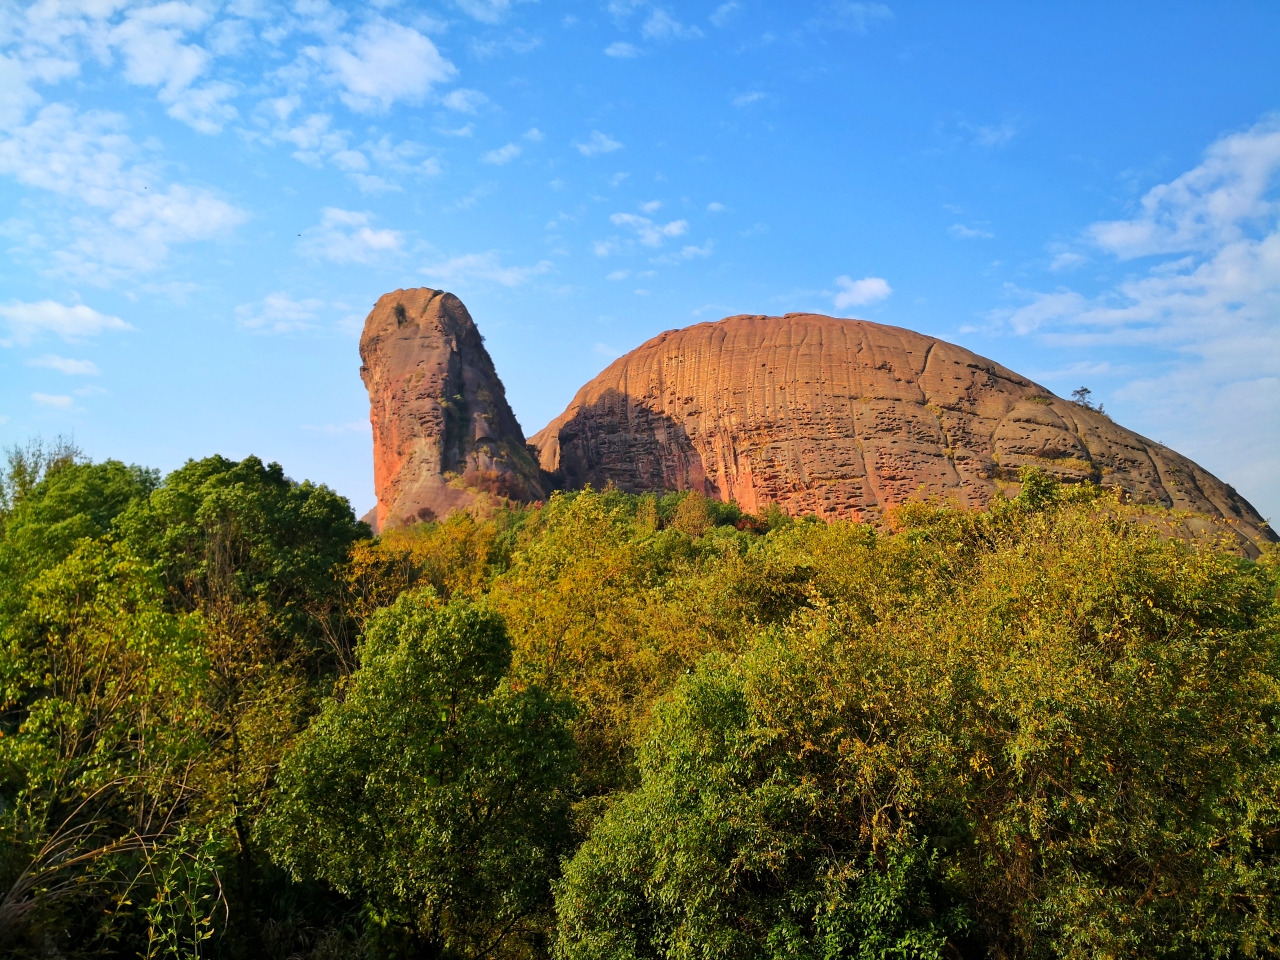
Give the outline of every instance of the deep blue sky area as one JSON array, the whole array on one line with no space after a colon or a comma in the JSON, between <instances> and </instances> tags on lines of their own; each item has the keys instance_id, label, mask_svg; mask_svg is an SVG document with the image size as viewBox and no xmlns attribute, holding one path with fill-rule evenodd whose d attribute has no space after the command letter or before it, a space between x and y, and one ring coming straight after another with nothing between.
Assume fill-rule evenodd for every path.
<instances>
[{"instance_id":1,"label":"deep blue sky area","mask_svg":"<svg viewBox=\"0 0 1280 960\"><path fill-rule=\"evenodd\" d=\"M43 0L0 7L0 444L70 434L90 454L170 469L211 452L281 461L289 475L332 484L362 513L373 503L368 403L358 376L359 325L378 295L398 287L439 286L461 295L481 328L527 435L542 427L608 361L663 330L737 313L820 312L897 324L961 343L1065 394L1084 384L1118 421L1184 452L1241 490L1267 517L1280 514L1280 11L1276 3L682 3L479 0L354 5Z\"/></svg>"}]
</instances>

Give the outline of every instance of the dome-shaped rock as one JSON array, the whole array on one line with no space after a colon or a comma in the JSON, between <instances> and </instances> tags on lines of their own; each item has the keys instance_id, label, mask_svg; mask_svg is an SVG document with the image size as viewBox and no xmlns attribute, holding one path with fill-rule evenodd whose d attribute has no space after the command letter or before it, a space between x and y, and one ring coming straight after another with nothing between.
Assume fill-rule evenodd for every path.
<instances>
[{"instance_id":1,"label":"dome-shaped rock","mask_svg":"<svg viewBox=\"0 0 1280 960\"><path fill-rule=\"evenodd\" d=\"M1055 396L1045 388L963 348L901 328L811 314L736 316L661 334L616 361L579 391L567 409L532 439L542 467L565 488L611 484L630 492L693 488L756 512L773 503L792 514L875 519L885 508L919 495L946 497L972 507L984 506L1029 463L1067 481L1090 480L1123 490L1134 501L1205 514L1225 522L1249 541L1275 538L1253 507L1231 488L1183 456L1118 425L1101 412Z\"/></svg>"}]
</instances>

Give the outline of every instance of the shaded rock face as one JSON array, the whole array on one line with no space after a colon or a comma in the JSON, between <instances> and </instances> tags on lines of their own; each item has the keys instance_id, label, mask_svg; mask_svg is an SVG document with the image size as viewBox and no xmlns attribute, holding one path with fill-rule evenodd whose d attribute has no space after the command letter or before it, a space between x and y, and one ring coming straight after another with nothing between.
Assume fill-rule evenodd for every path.
<instances>
[{"instance_id":1,"label":"shaded rock face","mask_svg":"<svg viewBox=\"0 0 1280 960\"><path fill-rule=\"evenodd\" d=\"M970 507L984 506L1029 463L1067 481L1089 480L1120 489L1135 501L1202 513L1221 520L1247 540L1274 539L1255 509L1233 490L1188 459L963 348L896 327L809 314L789 314L783 317L737 316L661 334L615 362L578 392L566 411L531 439L544 469L566 488L611 484L630 492L692 488L755 512L775 503L790 514L876 519L885 508L919 495L946 497Z\"/></svg>"},{"instance_id":2,"label":"shaded rock face","mask_svg":"<svg viewBox=\"0 0 1280 960\"><path fill-rule=\"evenodd\" d=\"M370 398L374 445L374 469L378 506L368 519L377 531L443 517L456 510L470 508L479 500L533 501L545 497L542 475L530 452L481 337L464 304L452 294L425 288L395 291L380 298L366 320L360 343L361 374Z\"/></svg>"}]
</instances>

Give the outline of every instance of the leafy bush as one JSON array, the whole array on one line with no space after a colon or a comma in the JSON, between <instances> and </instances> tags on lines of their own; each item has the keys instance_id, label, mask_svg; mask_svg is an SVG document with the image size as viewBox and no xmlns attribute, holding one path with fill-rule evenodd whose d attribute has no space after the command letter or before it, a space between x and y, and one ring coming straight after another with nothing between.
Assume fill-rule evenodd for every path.
<instances>
[{"instance_id":1,"label":"leafy bush","mask_svg":"<svg viewBox=\"0 0 1280 960\"><path fill-rule=\"evenodd\" d=\"M277 800L265 823L275 857L300 877L325 879L350 896L367 898L376 920L428 955L486 956L538 931L536 917L568 840L567 805L573 754L566 707L533 688L516 689L503 678L510 661L510 645L499 617L463 598L441 603L428 588L406 594L371 619L359 651L361 666L294 745L280 768Z\"/></svg>"}]
</instances>

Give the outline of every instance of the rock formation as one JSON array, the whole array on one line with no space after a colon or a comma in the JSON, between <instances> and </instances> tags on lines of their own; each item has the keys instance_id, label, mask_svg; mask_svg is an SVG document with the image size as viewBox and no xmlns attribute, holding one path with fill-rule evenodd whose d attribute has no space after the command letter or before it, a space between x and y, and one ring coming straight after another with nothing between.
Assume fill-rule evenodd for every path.
<instances>
[{"instance_id":1,"label":"rock formation","mask_svg":"<svg viewBox=\"0 0 1280 960\"><path fill-rule=\"evenodd\" d=\"M946 497L967 506L982 506L1017 478L1019 468L1030 463L1066 481L1089 480L1120 489L1132 500L1216 517L1249 541L1275 538L1256 511L1238 493L1183 456L1114 423L1102 412L1054 396L1049 390L963 348L897 327L809 314L789 314L783 317L738 316L660 334L617 361L579 391L567 409L532 439L542 466L564 488L612 484L625 491L696 489L755 513L773 503L792 514L875 519L885 508L917 495Z\"/></svg>"},{"instance_id":2,"label":"rock formation","mask_svg":"<svg viewBox=\"0 0 1280 960\"><path fill-rule=\"evenodd\" d=\"M464 304L450 293L422 288L392 292L381 297L367 318L360 343L362 378L369 393L374 442L374 473L378 505L368 519L376 530L436 519L484 500L509 499L523 502L545 497L541 473L529 450L480 335Z\"/></svg>"}]
</instances>

